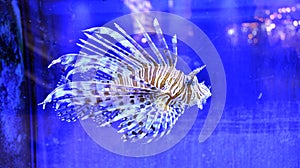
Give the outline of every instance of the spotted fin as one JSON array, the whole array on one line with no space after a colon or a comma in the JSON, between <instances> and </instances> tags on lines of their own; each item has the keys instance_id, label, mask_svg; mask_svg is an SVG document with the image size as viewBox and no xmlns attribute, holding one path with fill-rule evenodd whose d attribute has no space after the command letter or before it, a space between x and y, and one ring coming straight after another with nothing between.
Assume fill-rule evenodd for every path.
<instances>
[{"instance_id":1,"label":"spotted fin","mask_svg":"<svg viewBox=\"0 0 300 168\"><path fill-rule=\"evenodd\" d=\"M100 27L88 29L83 32L94 33L95 33L94 38L88 37L94 40L98 43L102 45L104 44L105 46L109 48L113 45L115 48L119 49L115 44L110 42L101 36L103 35L101 34L110 36L125 48L129 48L130 54L127 53L126 55L129 55L125 58L129 61L127 62L132 62L141 66L143 66L143 64L148 65L157 65L156 61L130 36L117 24L115 24L116 28L124 35L122 35L118 32L106 27Z\"/></svg>"},{"instance_id":2,"label":"spotted fin","mask_svg":"<svg viewBox=\"0 0 300 168\"><path fill-rule=\"evenodd\" d=\"M167 65L163 57L160 52L156 46L153 42L149 35L145 30L141 23L137 20L136 21L137 23L143 34L143 35L145 38L148 44L155 55L158 59L160 65L165 66Z\"/></svg>"},{"instance_id":3,"label":"spotted fin","mask_svg":"<svg viewBox=\"0 0 300 168\"><path fill-rule=\"evenodd\" d=\"M126 117L128 118L119 125L120 129L118 132L123 134L122 139L125 141L129 140L130 141L136 141L144 138L147 139L147 143L148 143L154 140L157 140L164 136L169 134L172 128L178 119L178 118L183 112L183 108L169 108L168 110L164 110L156 106L155 100L154 102L144 107L144 110L142 110L131 117Z\"/></svg>"},{"instance_id":4,"label":"spotted fin","mask_svg":"<svg viewBox=\"0 0 300 168\"><path fill-rule=\"evenodd\" d=\"M165 39L162 32L161 28L156 18L155 18L153 22L153 25L154 27L159 40L163 43L164 48L162 49L164 49L164 53L166 57L166 62L168 66L170 66L174 67L174 64L171 53L169 49Z\"/></svg>"},{"instance_id":5,"label":"spotted fin","mask_svg":"<svg viewBox=\"0 0 300 168\"><path fill-rule=\"evenodd\" d=\"M127 93L119 94L121 93L108 92L105 97L101 97L97 96L97 105L93 104L94 99L90 99L87 97L79 97L67 98L63 99L63 103L58 103L61 105L55 107L56 110L59 116L62 120L70 121L74 121L79 118L83 120L86 119L91 118L101 126L105 126L125 118L129 118L133 116L145 102L153 101L153 95L149 94L133 93ZM81 101L83 103L75 103ZM57 101L62 102L62 98L61 100Z\"/></svg>"},{"instance_id":6,"label":"spotted fin","mask_svg":"<svg viewBox=\"0 0 300 168\"><path fill-rule=\"evenodd\" d=\"M105 83L105 81L75 81L73 82L69 82L58 87L49 94L46 98L40 105L43 105L43 108L45 108L46 103L50 103L54 100L58 100L71 97L75 100L74 97L91 96L104 96L101 94L104 94L109 91L112 92L127 92L132 93L130 92L141 93L152 93L161 91L159 90L155 87L150 87L152 86L146 87L149 85L145 85L145 88L136 87L132 86L119 85L110 83ZM97 99L97 97L94 97L94 99Z\"/></svg>"}]
</instances>

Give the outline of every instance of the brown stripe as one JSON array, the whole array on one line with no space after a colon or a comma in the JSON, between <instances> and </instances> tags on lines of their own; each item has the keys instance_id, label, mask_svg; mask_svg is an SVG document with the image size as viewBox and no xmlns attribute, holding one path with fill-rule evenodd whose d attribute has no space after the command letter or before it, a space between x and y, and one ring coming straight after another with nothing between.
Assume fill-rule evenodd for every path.
<instances>
[{"instance_id":1,"label":"brown stripe","mask_svg":"<svg viewBox=\"0 0 300 168\"><path fill-rule=\"evenodd\" d=\"M187 98L187 104L191 103L190 102L192 92L191 94L192 90L191 92L191 85L188 85L187 88L188 98L187 96L188 100Z\"/></svg>"},{"instance_id":2,"label":"brown stripe","mask_svg":"<svg viewBox=\"0 0 300 168\"><path fill-rule=\"evenodd\" d=\"M169 77L171 72L170 71L169 73L170 69L169 67L165 67L169 69L166 70L167 72L161 83L160 88L163 87L164 87L165 83Z\"/></svg>"},{"instance_id":3,"label":"brown stripe","mask_svg":"<svg viewBox=\"0 0 300 168\"><path fill-rule=\"evenodd\" d=\"M184 90L185 86L184 84L183 84L179 91L173 96L170 95L170 98L167 100L166 104L168 105L172 99L174 99L178 97L185 89Z\"/></svg>"},{"instance_id":4,"label":"brown stripe","mask_svg":"<svg viewBox=\"0 0 300 168\"><path fill-rule=\"evenodd\" d=\"M148 81L148 73L149 69L150 68L146 67L144 69L144 79L147 83Z\"/></svg>"},{"instance_id":5,"label":"brown stripe","mask_svg":"<svg viewBox=\"0 0 300 168\"><path fill-rule=\"evenodd\" d=\"M154 67L154 70L152 74L151 80L151 84L154 85L155 79L156 77L157 67Z\"/></svg>"},{"instance_id":6,"label":"brown stripe","mask_svg":"<svg viewBox=\"0 0 300 168\"><path fill-rule=\"evenodd\" d=\"M179 71L178 75L175 80L173 84L170 88L170 91L174 89L173 88L177 85L178 87L178 84L179 82L177 81L181 80L179 79L183 80L185 79L181 79L182 77L183 78L181 73ZM177 87L176 87L176 88L177 88Z\"/></svg>"},{"instance_id":7,"label":"brown stripe","mask_svg":"<svg viewBox=\"0 0 300 168\"><path fill-rule=\"evenodd\" d=\"M118 74L119 83L120 85L124 85L124 83L123 78L121 74Z\"/></svg>"},{"instance_id":8,"label":"brown stripe","mask_svg":"<svg viewBox=\"0 0 300 168\"><path fill-rule=\"evenodd\" d=\"M158 81L159 83L159 79L162 75L163 74L159 74L163 72L163 67L158 67L158 69L157 67L158 71L155 77L156 81L155 86L159 88L159 84Z\"/></svg>"}]
</instances>

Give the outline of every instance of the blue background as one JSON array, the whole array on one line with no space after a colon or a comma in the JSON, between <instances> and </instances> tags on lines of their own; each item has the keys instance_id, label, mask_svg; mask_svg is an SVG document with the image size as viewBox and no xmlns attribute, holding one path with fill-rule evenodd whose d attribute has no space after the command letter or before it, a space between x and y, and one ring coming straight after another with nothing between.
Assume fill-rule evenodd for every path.
<instances>
[{"instance_id":1,"label":"blue background","mask_svg":"<svg viewBox=\"0 0 300 168\"><path fill-rule=\"evenodd\" d=\"M167 1L151 0L152 10L174 13L191 21L204 31L215 46L223 62L227 81L227 94L226 105L220 122L210 138L202 143L198 143L198 137L207 113L207 108L198 113L198 118L188 135L172 148L158 155L140 158L121 156L105 150L90 139L78 122L70 123L60 121L50 106L45 110L35 104L40 102L52 91L60 77L62 67L58 66L47 69L48 64L54 59L65 53L77 52L81 49L75 45L79 38L83 38L81 30L91 27L100 26L113 19L131 12L122 0L82 1L33 1L19 1L20 18L16 17L22 24L22 36L25 44L18 44L25 51L23 56L24 62L16 60L20 64L24 64L22 71L13 75L17 76L21 74L26 84L17 87L25 96L18 98L23 101L24 110L14 109L16 113L10 113L3 107L15 104L15 100L2 104L1 127L2 131L0 135L3 142L11 145L1 146L1 165L13 167L17 165L44 167L300 167L300 28L300 4L296 0L282 1L256 1L246 0L238 1L228 0L184 1L174 0L174 6L170 7ZM25 143L15 144L21 134ZM3 68L0 82L5 83ZM272 23L276 26L268 32L266 27L272 27ZM5 89L8 95L15 91ZM4 131L7 127L16 131ZM3 63L1 66L8 69L8 65ZM12 137L16 141L11 141L8 137ZM29 155L21 155L20 151ZM15 122L21 120L27 123ZM3 101L7 98L0 97Z\"/></svg>"}]
</instances>

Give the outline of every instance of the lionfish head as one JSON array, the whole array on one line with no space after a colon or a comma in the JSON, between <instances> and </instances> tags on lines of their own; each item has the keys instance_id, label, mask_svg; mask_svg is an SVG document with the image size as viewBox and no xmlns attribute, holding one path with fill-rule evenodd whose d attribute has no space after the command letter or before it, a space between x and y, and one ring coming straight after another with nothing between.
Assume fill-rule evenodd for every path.
<instances>
[{"instance_id":1,"label":"lionfish head","mask_svg":"<svg viewBox=\"0 0 300 168\"><path fill-rule=\"evenodd\" d=\"M205 65L201 67L196 69L189 74L187 76L186 81L186 85L191 88L191 99L189 103L190 106L197 104L198 108L202 109L203 107L203 103L204 105L206 101L211 95L210 89L204 84L204 81L200 83L199 83L197 78L196 76L201 70L205 68Z\"/></svg>"}]
</instances>

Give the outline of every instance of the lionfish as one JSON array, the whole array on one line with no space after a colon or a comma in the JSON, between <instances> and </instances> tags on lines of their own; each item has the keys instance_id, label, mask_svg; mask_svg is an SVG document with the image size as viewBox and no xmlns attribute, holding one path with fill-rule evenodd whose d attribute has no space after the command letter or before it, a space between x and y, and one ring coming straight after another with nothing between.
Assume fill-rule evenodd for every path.
<instances>
[{"instance_id":1,"label":"lionfish","mask_svg":"<svg viewBox=\"0 0 300 168\"><path fill-rule=\"evenodd\" d=\"M203 82L199 83L196 76L205 66L200 67L194 70L187 75L175 68L177 61L177 39L176 35L171 37L172 45L172 52L169 48L156 18L154 18L153 25L157 36L162 45L162 51L158 49L140 22L137 20L140 30L150 49L156 57L152 57L144 48L119 25L115 23L114 25L117 31L107 27L95 27L83 31L89 40L79 40L83 43L77 45L81 47L81 51L77 54L66 54L53 61L48 67L49 68L53 65L59 63L63 65L66 72L62 77L56 88L51 92L41 104L44 110L46 104L52 102L53 106L61 120L69 121L74 121L80 119L84 120L90 118L101 126L110 126L117 122L116 130L122 134L122 140L138 141L136 140L147 139L149 143L154 139L158 139L163 136L169 134L172 128L178 119L184 112L185 108L195 105L202 109L205 102L211 95L210 89ZM109 39L116 40L115 44Z\"/></svg>"}]
</instances>

